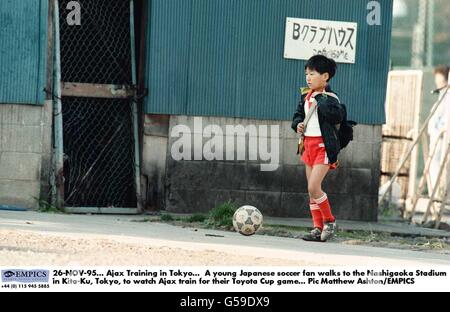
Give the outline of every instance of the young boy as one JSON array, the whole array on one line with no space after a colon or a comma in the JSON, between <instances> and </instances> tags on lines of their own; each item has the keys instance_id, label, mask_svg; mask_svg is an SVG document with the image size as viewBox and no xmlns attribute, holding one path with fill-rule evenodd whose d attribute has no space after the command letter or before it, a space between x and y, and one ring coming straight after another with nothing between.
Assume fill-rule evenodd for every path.
<instances>
[{"instance_id":1,"label":"young boy","mask_svg":"<svg viewBox=\"0 0 450 312\"><path fill-rule=\"evenodd\" d=\"M308 190L310 198L310 206L314 227L310 234L306 235L303 239L309 241L325 242L334 236L336 229L336 220L332 213L330 204L327 195L322 189L322 182L329 171L337 168L338 161L337 157L340 151L340 144L338 138L338 125L343 121L344 111L337 97L331 89L329 83L336 73L337 66L335 61L321 55L316 55L309 60L305 67L306 80L309 88L302 89L302 97L293 119L292 128L298 133L304 135L304 151L301 158L306 166L306 173L308 184ZM304 121L313 103L318 106L305 127Z\"/></svg>"}]
</instances>

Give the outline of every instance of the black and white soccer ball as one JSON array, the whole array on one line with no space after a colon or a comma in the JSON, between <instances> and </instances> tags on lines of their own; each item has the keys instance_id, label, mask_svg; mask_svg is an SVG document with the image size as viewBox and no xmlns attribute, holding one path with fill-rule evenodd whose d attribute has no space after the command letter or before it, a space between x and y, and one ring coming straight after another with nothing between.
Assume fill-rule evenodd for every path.
<instances>
[{"instance_id":1,"label":"black and white soccer ball","mask_svg":"<svg viewBox=\"0 0 450 312\"><path fill-rule=\"evenodd\" d=\"M235 213L233 217L233 224L235 231L245 236L250 236L256 234L261 227L263 222L263 216L261 212L256 208L252 206L243 206L238 209Z\"/></svg>"}]
</instances>

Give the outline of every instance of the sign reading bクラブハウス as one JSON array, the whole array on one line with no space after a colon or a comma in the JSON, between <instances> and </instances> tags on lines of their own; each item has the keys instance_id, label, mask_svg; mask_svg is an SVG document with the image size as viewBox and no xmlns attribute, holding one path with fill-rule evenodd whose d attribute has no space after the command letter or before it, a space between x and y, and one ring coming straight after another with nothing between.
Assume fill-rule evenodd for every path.
<instances>
[{"instance_id":1,"label":"sign reading b\u30af\u30e9\u30d6\u30cf\u30a6\u30b9","mask_svg":"<svg viewBox=\"0 0 450 312\"><path fill-rule=\"evenodd\" d=\"M318 54L324 55L340 63L355 63L356 59L357 23L306 19L287 18L286 26L285 47L284 57L287 59L292 59L307 60L311 57Z\"/></svg>"}]
</instances>

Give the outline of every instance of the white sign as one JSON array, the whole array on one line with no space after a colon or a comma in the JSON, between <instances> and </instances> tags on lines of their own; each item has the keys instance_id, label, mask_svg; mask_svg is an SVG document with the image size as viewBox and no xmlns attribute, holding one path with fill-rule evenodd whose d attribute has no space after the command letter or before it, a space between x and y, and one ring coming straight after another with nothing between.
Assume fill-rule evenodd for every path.
<instances>
[{"instance_id":1,"label":"white sign","mask_svg":"<svg viewBox=\"0 0 450 312\"><path fill-rule=\"evenodd\" d=\"M357 23L306 19L291 18L287 18L286 27L285 48L284 57L287 59L307 60L316 54L324 55L340 63L355 63L356 57L357 27Z\"/></svg>"}]
</instances>

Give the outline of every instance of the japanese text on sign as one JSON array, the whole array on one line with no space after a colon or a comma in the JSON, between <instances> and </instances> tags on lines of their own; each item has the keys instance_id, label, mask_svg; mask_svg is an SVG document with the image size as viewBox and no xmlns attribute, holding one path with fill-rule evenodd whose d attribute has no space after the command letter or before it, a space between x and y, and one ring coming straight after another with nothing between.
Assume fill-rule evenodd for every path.
<instances>
[{"instance_id":1,"label":"japanese text on sign","mask_svg":"<svg viewBox=\"0 0 450 312\"><path fill-rule=\"evenodd\" d=\"M318 54L326 56L333 59L337 62L344 63L355 63L356 57L357 23L305 19L287 18L286 26L285 49L284 58L291 59L307 60L311 57Z\"/></svg>"}]
</instances>

